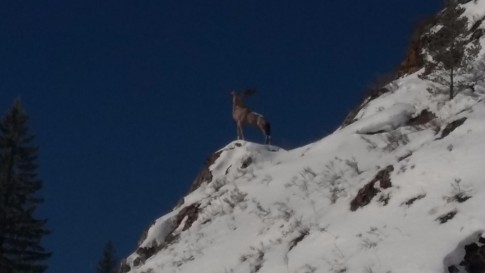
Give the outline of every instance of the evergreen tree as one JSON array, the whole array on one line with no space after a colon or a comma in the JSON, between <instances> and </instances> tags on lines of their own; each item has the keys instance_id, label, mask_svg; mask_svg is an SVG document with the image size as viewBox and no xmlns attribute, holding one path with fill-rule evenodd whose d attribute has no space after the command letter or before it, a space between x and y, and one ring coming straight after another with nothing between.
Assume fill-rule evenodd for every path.
<instances>
[{"instance_id":1,"label":"evergreen tree","mask_svg":"<svg viewBox=\"0 0 485 273\"><path fill-rule=\"evenodd\" d=\"M48 232L45 226L47 220L36 219L35 212L36 208L43 200L34 195L42 187L42 183L37 177L37 147L32 144L34 138L29 132L27 125L28 118L18 99L0 123L0 273L43 273L47 267L45 263L50 255L41 245L41 240Z\"/></svg>"},{"instance_id":2,"label":"evergreen tree","mask_svg":"<svg viewBox=\"0 0 485 273\"><path fill-rule=\"evenodd\" d=\"M466 37L468 21L465 16L461 16L465 10L454 1L449 1L447 7L438 18L438 24L428 32L425 38L426 44L425 46L430 57L425 63L425 70L421 77L449 87L449 96L450 100L455 96L456 78L459 72L463 74L468 72L474 59L478 54L480 50L480 46L478 42L472 43Z\"/></svg>"},{"instance_id":3,"label":"evergreen tree","mask_svg":"<svg viewBox=\"0 0 485 273\"><path fill-rule=\"evenodd\" d=\"M116 273L117 267L117 261L115 257L115 251L113 245L111 241L108 241L104 247L102 256L98 264L96 273Z\"/></svg>"}]
</instances>

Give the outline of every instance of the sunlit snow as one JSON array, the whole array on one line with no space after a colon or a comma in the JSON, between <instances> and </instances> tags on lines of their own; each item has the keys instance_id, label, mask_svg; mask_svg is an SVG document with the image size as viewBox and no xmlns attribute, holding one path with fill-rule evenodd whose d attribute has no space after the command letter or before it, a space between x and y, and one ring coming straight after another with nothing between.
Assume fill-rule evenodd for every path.
<instances>
[{"instance_id":1,"label":"sunlit snow","mask_svg":"<svg viewBox=\"0 0 485 273\"><path fill-rule=\"evenodd\" d=\"M292 150L242 141L233 141L221 149L221 154L211 166L212 180L186 196L182 205L156 221L140 244L140 248L153 247L157 250L146 259L140 260L140 253L133 253L126 261L133 273L151 272L216 273L302 273L323 272L340 273L347 272L438 273L447 272L449 266L458 264L464 257L464 246L476 240L485 230L485 170L484 166L485 144L485 105L482 93L460 93L450 102L447 94L432 94L427 91L430 84L413 74L395 81L390 92L366 104L356 116L355 122L314 143ZM390 172L390 187L382 188L376 184L377 193L369 202L354 211L350 211L350 203L364 186L375 178L378 173L391 164L394 170ZM185 228L188 215L177 227L175 221L183 209L197 204L197 219ZM406 123L425 109L435 114L436 118L424 124L410 126ZM474 18L485 14L485 1L467 3L467 13ZM466 117L463 124L441 139L442 132L451 122ZM173 241L164 242L170 232Z\"/></svg>"}]
</instances>

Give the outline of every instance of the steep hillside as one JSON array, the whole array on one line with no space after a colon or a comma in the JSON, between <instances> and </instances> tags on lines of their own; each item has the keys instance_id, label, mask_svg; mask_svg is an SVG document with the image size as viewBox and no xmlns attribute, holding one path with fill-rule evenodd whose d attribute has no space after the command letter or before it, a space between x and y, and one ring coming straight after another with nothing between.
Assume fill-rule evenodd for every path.
<instances>
[{"instance_id":1,"label":"steep hillside","mask_svg":"<svg viewBox=\"0 0 485 273\"><path fill-rule=\"evenodd\" d=\"M232 142L211 156L206 167L197 178L190 192L174 210L155 221L140 242L138 249L123 262L122 272L143 273L179 272L248 273L377 272L485 272L485 169L482 165L485 153L485 91L482 73L484 41L481 34L484 28L485 0L463 3L464 12L459 16L468 18L467 30L458 38L483 46L467 69L456 69L456 93L450 101L447 86L423 77L424 69L413 68L382 88L378 95L369 97L347 120L344 125L332 134L314 143L289 151L276 147L241 141ZM421 32L419 39L439 30L442 13ZM423 39L418 51L423 66L432 54Z\"/></svg>"}]
</instances>

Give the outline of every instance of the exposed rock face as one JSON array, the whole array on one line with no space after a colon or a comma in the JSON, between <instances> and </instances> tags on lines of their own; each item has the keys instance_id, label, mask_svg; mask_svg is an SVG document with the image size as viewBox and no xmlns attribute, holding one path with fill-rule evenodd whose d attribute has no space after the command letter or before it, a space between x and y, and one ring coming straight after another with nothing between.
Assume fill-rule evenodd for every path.
<instances>
[{"instance_id":1,"label":"exposed rock face","mask_svg":"<svg viewBox=\"0 0 485 273\"><path fill-rule=\"evenodd\" d=\"M200 204L196 203L193 204L182 209L178 214L175 221L175 226L178 227L183 223L184 225L182 229L182 231L184 231L191 227L191 226L198 218L198 216ZM185 221L184 223L182 222Z\"/></svg>"},{"instance_id":2,"label":"exposed rock face","mask_svg":"<svg viewBox=\"0 0 485 273\"><path fill-rule=\"evenodd\" d=\"M428 110L429 109L424 109L420 114L415 117L411 118L407 123L406 125L413 126L417 126L426 124L436 118L436 115Z\"/></svg>"},{"instance_id":3,"label":"exposed rock face","mask_svg":"<svg viewBox=\"0 0 485 273\"><path fill-rule=\"evenodd\" d=\"M419 70L424 64L423 57L421 53L422 49L422 43L420 39L415 39L417 40L412 41L410 47L406 56L404 60L401 64L399 68L399 72L398 72L400 76L413 73Z\"/></svg>"},{"instance_id":4,"label":"exposed rock face","mask_svg":"<svg viewBox=\"0 0 485 273\"><path fill-rule=\"evenodd\" d=\"M358 107L349 112L342 123L341 127L343 128L355 122L356 120L355 118L356 116L365 105L365 104L366 103L362 104Z\"/></svg>"},{"instance_id":5,"label":"exposed rock face","mask_svg":"<svg viewBox=\"0 0 485 273\"><path fill-rule=\"evenodd\" d=\"M391 74L381 79L366 91L365 98L363 102L359 106L353 110L349 112L342 123L341 128L345 127L357 121L356 117L359 112L373 100L378 98L384 94L391 92L391 89L387 85L391 82L396 79L395 75Z\"/></svg>"},{"instance_id":6,"label":"exposed rock face","mask_svg":"<svg viewBox=\"0 0 485 273\"><path fill-rule=\"evenodd\" d=\"M424 20L418 24L412 35L410 44L407 51L404 59L397 70L391 78L394 79L413 73L421 69L424 65L423 49L427 41L423 35L437 19L435 17L430 19ZM342 123L342 128L347 126L356 121L355 118L361 109L365 107L368 103L384 94L390 91L385 87L388 82L384 81L380 86L376 86L369 91L366 92L365 100L355 109L349 112ZM480 28L476 31L479 32Z\"/></svg>"},{"instance_id":7,"label":"exposed rock face","mask_svg":"<svg viewBox=\"0 0 485 273\"><path fill-rule=\"evenodd\" d=\"M476 22L475 23L471 28L470 30L472 33L471 37L470 35L470 40L472 41L480 39L483 35L485 30L481 28L479 28L482 24L485 19L485 17L483 18L482 18Z\"/></svg>"},{"instance_id":8,"label":"exposed rock face","mask_svg":"<svg viewBox=\"0 0 485 273\"><path fill-rule=\"evenodd\" d=\"M479 235L475 241L465 245L460 249L464 249L465 254L462 259L458 264L454 264L447 267L448 273L458 273L462 272L473 273L481 273L485 272L485 239L483 235Z\"/></svg>"},{"instance_id":9,"label":"exposed rock face","mask_svg":"<svg viewBox=\"0 0 485 273\"><path fill-rule=\"evenodd\" d=\"M135 252L139 255L133 262L133 266L139 266L145 263L145 261L157 253L171 244L177 241L178 237L179 237L178 230L184 231L190 228L194 222L198 219L200 203L194 203L181 209L175 217L174 216L173 223L171 229L165 237L162 242L158 242L154 241L150 246L139 247ZM131 268L124 260L119 268L121 273L129 272ZM146 233L144 236L146 237Z\"/></svg>"},{"instance_id":10,"label":"exposed rock face","mask_svg":"<svg viewBox=\"0 0 485 273\"><path fill-rule=\"evenodd\" d=\"M123 260L121 263L119 270L119 273L125 273L130 271L131 269L131 267Z\"/></svg>"},{"instance_id":11,"label":"exposed rock face","mask_svg":"<svg viewBox=\"0 0 485 273\"><path fill-rule=\"evenodd\" d=\"M178 240L179 235L177 231L184 231L190 228L194 222L198 219L200 203L194 203L182 208L172 220L173 224L170 230L161 243L153 242L151 246L138 247L135 252L138 256L133 262L133 266L137 267L145 263L145 261L160 251ZM189 193L198 189L202 184L211 182L213 178L210 168L219 157L223 151L222 150L216 152L209 157L206 161L203 168L195 179L189 190ZM120 273L125 273L131 271L131 266L124 259L121 263L119 270ZM140 244L146 239L148 230L146 230L143 234L140 240ZM181 207L184 203L184 197L179 202L176 207Z\"/></svg>"},{"instance_id":12,"label":"exposed rock face","mask_svg":"<svg viewBox=\"0 0 485 273\"><path fill-rule=\"evenodd\" d=\"M253 159L251 157L247 157L247 158L243 160L241 167L243 169L247 168L252 162Z\"/></svg>"},{"instance_id":13,"label":"exposed rock face","mask_svg":"<svg viewBox=\"0 0 485 273\"><path fill-rule=\"evenodd\" d=\"M464 259L461 264L471 273L477 273L481 272L481 273L485 272L485 238L481 237L477 243L473 243L465 246L466 253Z\"/></svg>"},{"instance_id":14,"label":"exposed rock face","mask_svg":"<svg viewBox=\"0 0 485 273\"><path fill-rule=\"evenodd\" d=\"M223 151L218 151L210 156L206 161L206 162L203 168L199 174L194 181L190 188L189 192L191 192L197 189L204 183L209 183L212 179L212 174L209 168L219 157L222 152Z\"/></svg>"},{"instance_id":15,"label":"exposed rock face","mask_svg":"<svg viewBox=\"0 0 485 273\"><path fill-rule=\"evenodd\" d=\"M424 20L417 25L411 37L411 41L404 59L399 66L396 73L393 73L393 79L406 75L411 74L421 69L424 65L424 60L423 49L427 42L424 34L429 30L430 26L437 22L437 16L429 19ZM345 127L356 121L355 117L359 112L363 108L371 101L390 91L385 87L388 82L383 82L380 86L376 86L366 93L365 99L358 107L350 112L345 118L341 127ZM481 28L475 31L480 32Z\"/></svg>"},{"instance_id":16,"label":"exposed rock face","mask_svg":"<svg viewBox=\"0 0 485 273\"><path fill-rule=\"evenodd\" d=\"M376 175L374 179L368 183L362 188L359 191L357 195L351 202L351 210L354 211L361 207L363 207L370 203L371 201L380 191L379 189L375 187L377 182L379 182L379 188L385 189L391 187L392 185L390 178L390 173L395 169L391 164L384 169L379 171Z\"/></svg>"},{"instance_id":17,"label":"exposed rock face","mask_svg":"<svg viewBox=\"0 0 485 273\"><path fill-rule=\"evenodd\" d=\"M397 73L399 77L413 73L421 69L424 65L424 53L426 45L431 42L426 34L431 28L442 20L443 13L440 13L433 17L425 19L418 23L416 28L412 35L410 44L405 57L403 61L400 65ZM483 36L484 30L480 27L485 18L481 18L475 22L469 31L470 37L470 41L478 40ZM473 1L471 0L457 0L455 4L463 4Z\"/></svg>"},{"instance_id":18,"label":"exposed rock face","mask_svg":"<svg viewBox=\"0 0 485 273\"><path fill-rule=\"evenodd\" d=\"M155 254L160 250L160 245L155 244L149 247L141 247L136 250L136 252L139 256L138 257L133 263L134 266L138 266L143 263L149 258L153 256Z\"/></svg>"},{"instance_id":19,"label":"exposed rock face","mask_svg":"<svg viewBox=\"0 0 485 273\"><path fill-rule=\"evenodd\" d=\"M424 66L423 52L423 48L425 44L425 39L424 41L423 35L429 28L430 24L433 19L424 20L418 24L411 37L411 41L409 46L405 57L403 61L400 65L398 71L398 77L416 72Z\"/></svg>"},{"instance_id":20,"label":"exposed rock face","mask_svg":"<svg viewBox=\"0 0 485 273\"><path fill-rule=\"evenodd\" d=\"M462 125L464 124L464 123L467 119L468 118L465 117L455 120L447 125L443 130L440 137L437 139L441 139L447 136L457 128Z\"/></svg>"}]
</instances>

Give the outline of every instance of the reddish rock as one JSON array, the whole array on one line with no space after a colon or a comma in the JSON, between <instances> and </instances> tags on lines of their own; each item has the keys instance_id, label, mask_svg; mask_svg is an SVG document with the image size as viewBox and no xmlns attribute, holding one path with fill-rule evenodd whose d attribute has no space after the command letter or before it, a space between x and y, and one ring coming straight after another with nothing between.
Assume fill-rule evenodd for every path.
<instances>
[{"instance_id":1,"label":"reddish rock","mask_svg":"<svg viewBox=\"0 0 485 273\"><path fill-rule=\"evenodd\" d=\"M223 151L218 151L210 156L206 161L203 168L194 181L190 188L189 192L195 191L197 189L204 183L208 183L211 182L213 177L211 172L209 168L220 156L222 152Z\"/></svg>"},{"instance_id":2,"label":"reddish rock","mask_svg":"<svg viewBox=\"0 0 485 273\"><path fill-rule=\"evenodd\" d=\"M362 188L359 191L357 195L351 202L350 207L351 211L354 211L361 207L363 207L370 203L373 198L381 191L377 187L376 189L375 184L379 182L379 188L385 189L391 187L392 185L390 178L390 173L395 169L391 164L384 169L380 170L376 175L374 179L368 183Z\"/></svg>"}]
</instances>

